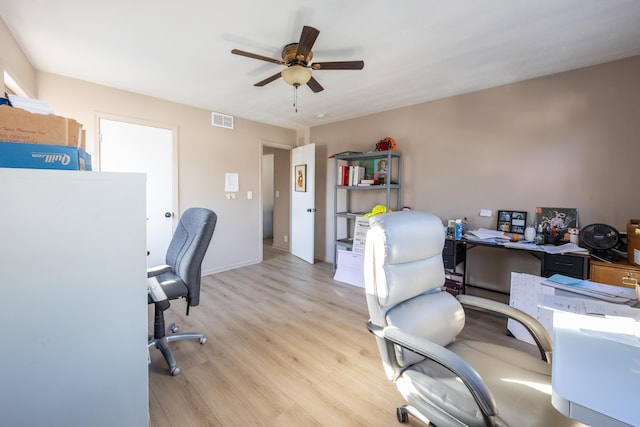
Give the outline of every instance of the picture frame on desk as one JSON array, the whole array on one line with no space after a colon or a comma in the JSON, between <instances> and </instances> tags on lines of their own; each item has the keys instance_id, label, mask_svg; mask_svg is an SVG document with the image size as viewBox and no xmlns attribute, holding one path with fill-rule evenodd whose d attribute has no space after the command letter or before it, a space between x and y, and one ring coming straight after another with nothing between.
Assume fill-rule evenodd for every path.
<instances>
[{"instance_id":1,"label":"picture frame on desk","mask_svg":"<svg viewBox=\"0 0 640 427\"><path fill-rule=\"evenodd\" d=\"M539 207L536 207L535 223L536 231L539 233L549 233L552 229L565 230L578 227L578 214L576 208Z\"/></svg>"},{"instance_id":2,"label":"picture frame on desk","mask_svg":"<svg viewBox=\"0 0 640 427\"><path fill-rule=\"evenodd\" d=\"M506 233L512 233L523 234L526 227L527 211L516 211L498 210L497 230L502 231Z\"/></svg>"}]
</instances>

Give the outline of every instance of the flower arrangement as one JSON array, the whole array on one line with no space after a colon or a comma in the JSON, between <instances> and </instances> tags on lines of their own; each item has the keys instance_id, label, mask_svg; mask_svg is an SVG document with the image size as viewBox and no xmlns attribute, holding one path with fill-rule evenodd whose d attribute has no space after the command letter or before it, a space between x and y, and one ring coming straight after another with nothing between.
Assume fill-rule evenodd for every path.
<instances>
[{"instance_id":1,"label":"flower arrangement","mask_svg":"<svg viewBox=\"0 0 640 427\"><path fill-rule=\"evenodd\" d=\"M562 229L557 226L553 226L549 229L548 233L545 233L545 243L550 244L556 244L560 241L563 240L565 235L566 231L565 229Z\"/></svg>"}]
</instances>

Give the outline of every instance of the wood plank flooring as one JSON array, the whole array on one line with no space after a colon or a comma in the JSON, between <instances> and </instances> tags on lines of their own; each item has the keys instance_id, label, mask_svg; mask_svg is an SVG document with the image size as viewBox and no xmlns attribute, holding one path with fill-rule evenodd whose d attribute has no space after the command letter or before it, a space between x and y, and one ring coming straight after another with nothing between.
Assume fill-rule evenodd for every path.
<instances>
[{"instance_id":1,"label":"wood plank flooring","mask_svg":"<svg viewBox=\"0 0 640 427\"><path fill-rule=\"evenodd\" d=\"M250 426L287 427L296 426L396 426L395 408L404 403L394 385L385 378L374 339L364 326L368 316L363 289L333 281L330 263L310 265L287 253L264 246L264 263L203 277L200 305L192 308L189 316L184 315L186 305L184 301L175 301L166 313L167 324L172 321L178 322L181 331L198 331L206 334L208 342L201 346L196 339L171 343L182 373L175 377L170 375L159 351L152 349L149 375L151 427ZM533 347L505 335L505 322L492 316L470 312L463 335L494 342L510 344L538 354ZM409 425L421 425L415 419Z\"/></svg>"}]
</instances>

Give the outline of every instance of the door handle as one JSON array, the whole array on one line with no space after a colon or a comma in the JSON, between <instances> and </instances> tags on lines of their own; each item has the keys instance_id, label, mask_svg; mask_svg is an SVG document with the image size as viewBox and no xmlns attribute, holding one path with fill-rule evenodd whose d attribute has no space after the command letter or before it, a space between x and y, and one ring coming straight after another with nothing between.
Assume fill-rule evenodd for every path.
<instances>
[{"instance_id":1,"label":"door handle","mask_svg":"<svg viewBox=\"0 0 640 427\"><path fill-rule=\"evenodd\" d=\"M174 215L173 214L172 212L165 212L164 216L166 217L164 218L170 218Z\"/></svg>"},{"instance_id":2,"label":"door handle","mask_svg":"<svg viewBox=\"0 0 640 427\"><path fill-rule=\"evenodd\" d=\"M307 212L314 213L316 212L316 209L314 208L309 208L308 207Z\"/></svg>"}]
</instances>

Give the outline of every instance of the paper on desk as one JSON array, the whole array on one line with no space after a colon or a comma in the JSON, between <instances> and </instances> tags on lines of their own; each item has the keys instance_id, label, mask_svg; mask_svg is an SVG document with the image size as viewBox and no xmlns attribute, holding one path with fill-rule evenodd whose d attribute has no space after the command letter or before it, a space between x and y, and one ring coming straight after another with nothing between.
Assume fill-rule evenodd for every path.
<instances>
[{"instance_id":1,"label":"paper on desk","mask_svg":"<svg viewBox=\"0 0 640 427\"><path fill-rule=\"evenodd\" d=\"M577 293L612 302L619 303L625 303L636 298L634 289L603 284L586 280L582 280L573 278L558 274L555 274L543 281L542 284L571 292Z\"/></svg>"},{"instance_id":2,"label":"paper on desk","mask_svg":"<svg viewBox=\"0 0 640 427\"><path fill-rule=\"evenodd\" d=\"M536 245L535 243L531 242L509 242L504 245L507 248L519 249L533 251L545 251L545 247L542 245Z\"/></svg>"},{"instance_id":3,"label":"paper on desk","mask_svg":"<svg viewBox=\"0 0 640 427\"><path fill-rule=\"evenodd\" d=\"M558 246L552 245L543 245L543 249L546 253L553 254L576 253L588 253L588 250L577 245L572 243L566 243Z\"/></svg>"},{"instance_id":4,"label":"paper on desk","mask_svg":"<svg viewBox=\"0 0 640 427\"><path fill-rule=\"evenodd\" d=\"M505 239L505 234L501 231L482 228L470 230L466 233L468 237L473 238L484 240L485 239L491 239L498 238Z\"/></svg>"},{"instance_id":5,"label":"paper on desk","mask_svg":"<svg viewBox=\"0 0 640 427\"><path fill-rule=\"evenodd\" d=\"M537 298L538 306L544 308L557 311L562 311L585 315L613 316L628 317L636 320L640 320L640 310L636 309L624 304L619 304L609 303L604 301L570 297L551 294L538 294Z\"/></svg>"}]
</instances>

